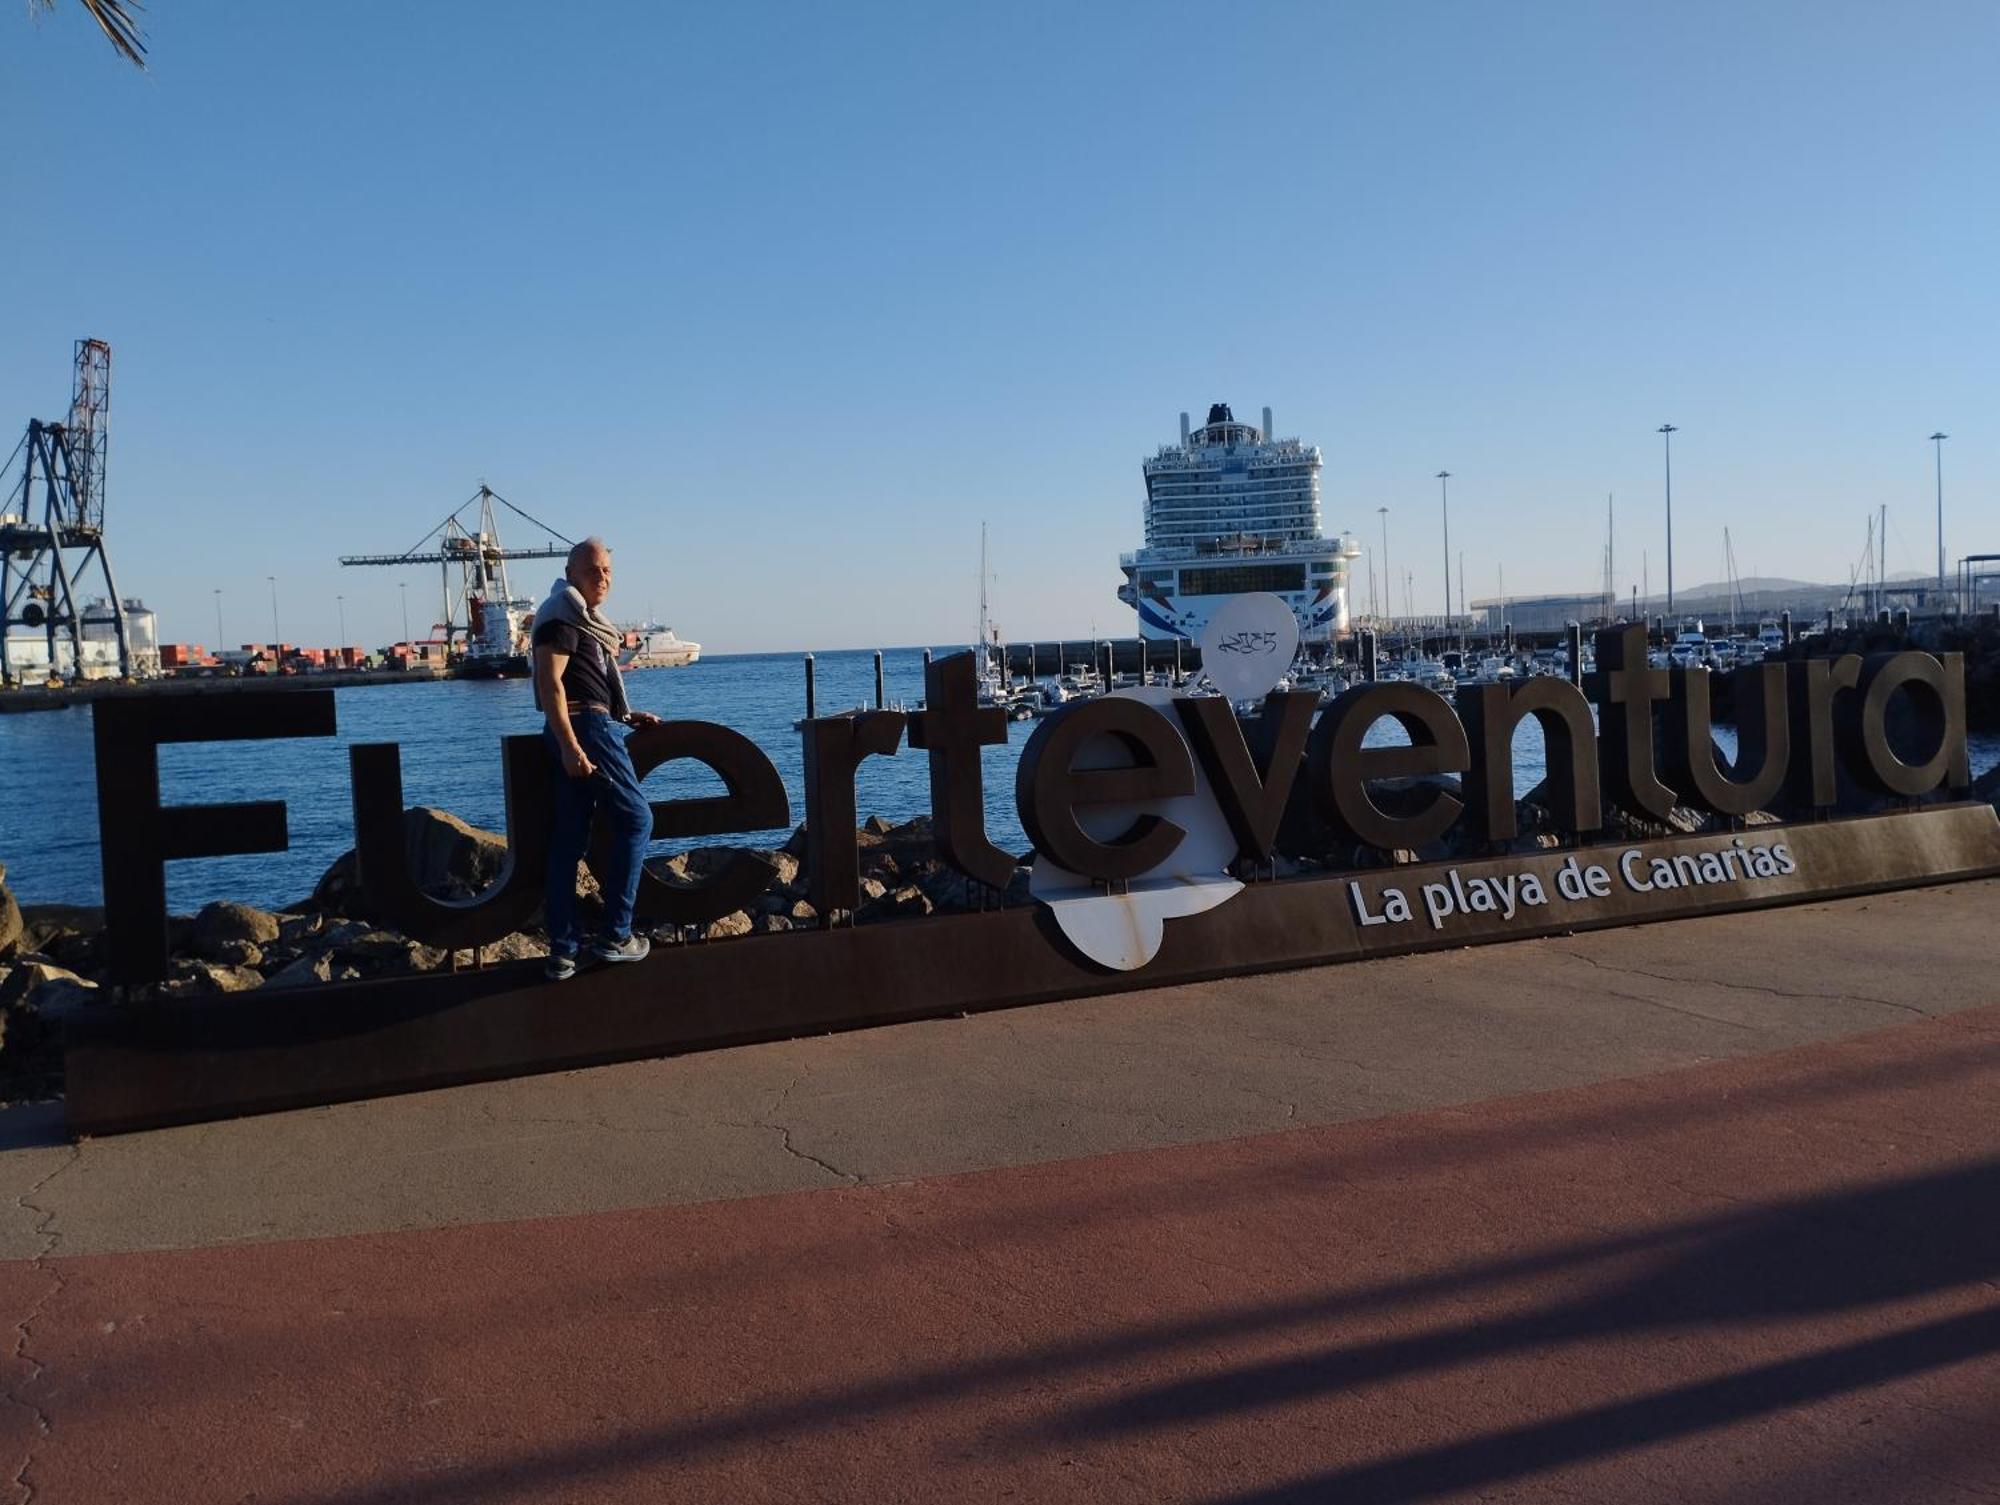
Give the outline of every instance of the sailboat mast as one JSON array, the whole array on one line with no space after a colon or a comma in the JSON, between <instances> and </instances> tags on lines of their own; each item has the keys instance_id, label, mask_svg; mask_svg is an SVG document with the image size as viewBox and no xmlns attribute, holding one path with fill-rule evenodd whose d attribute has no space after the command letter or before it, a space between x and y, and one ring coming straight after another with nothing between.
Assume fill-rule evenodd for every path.
<instances>
[{"instance_id":1,"label":"sailboat mast","mask_svg":"<svg viewBox=\"0 0 2000 1505\"><path fill-rule=\"evenodd\" d=\"M1725 526L1724 531L1725 553L1725 599L1728 603L1730 614L1732 631L1740 614L1738 603L1739 593L1735 585L1736 575L1729 527Z\"/></svg>"},{"instance_id":2,"label":"sailboat mast","mask_svg":"<svg viewBox=\"0 0 2000 1505\"><path fill-rule=\"evenodd\" d=\"M987 522L982 519L979 576L979 602L977 662L983 673L988 663L989 614L988 585L988 549Z\"/></svg>"},{"instance_id":3,"label":"sailboat mast","mask_svg":"<svg viewBox=\"0 0 2000 1505\"><path fill-rule=\"evenodd\" d=\"M1607 594L1609 600L1607 615L1615 614L1617 596L1615 562L1615 523L1614 494L1607 493L1607 523L1606 556Z\"/></svg>"}]
</instances>

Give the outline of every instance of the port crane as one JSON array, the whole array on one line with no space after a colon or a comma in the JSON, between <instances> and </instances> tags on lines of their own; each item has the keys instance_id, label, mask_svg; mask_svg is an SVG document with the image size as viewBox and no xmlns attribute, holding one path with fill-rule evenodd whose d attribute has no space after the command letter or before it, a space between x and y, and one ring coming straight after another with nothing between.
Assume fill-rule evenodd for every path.
<instances>
[{"instance_id":1,"label":"port crane","mask_svg":"<svg viewBox=\"0 0 2000 1505\"><path fill-rule=\"evenodd\" d=\"M100 339L79 339L75 345L73 396L66 422L31 420L13 456L22 462L18 481L0 500L0 684L17 684L23 675L8 644L21 648L35 635L45 642L38 670L48 676L64 671L83 677L87 628L109 627L121 677L134 673L134 650L123 599L117 593L106 548L104 499L111 347ZM80 597L87 572L94 568L103 581L104 598L95 615Z\"/></svg>"},{"instance_id":2,"label":"port crane","mask_svg":"<svg viewBox=\"0 0 2000 1505\"><path fill-rule=\"evenodd\" d=\"M456 641L462 654L475 659L505 660L524 652L519 640L534 601L515 598L509 585L505 563L510 560L565 558L573 541L493 491L483 480L475 494L402 553L341 556L342 567L404 567L434 564L440 566L442 617L432 628L443 633L448 658ZM496 502L561 542L527 548L506 548L501 543L495 510ZM476 504L478 512L477 528L468 528L462 519Z\"/></svg>"}]
</instances>

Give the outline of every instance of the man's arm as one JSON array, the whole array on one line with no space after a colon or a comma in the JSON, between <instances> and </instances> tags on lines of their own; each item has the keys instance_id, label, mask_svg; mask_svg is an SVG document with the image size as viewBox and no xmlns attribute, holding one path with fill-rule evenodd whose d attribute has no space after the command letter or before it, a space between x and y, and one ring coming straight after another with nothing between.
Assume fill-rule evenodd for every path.
<instances>
[{"instance_id":1,"label":"man's arm","mask_svg":"<svg viewBox=\"0 0 2000 1505\"><path fill-rule=\"evenodd\" d=\"M594 766L581 747L570 720L562 678L570 656L544 643L534 649L534 674L537 693L545 712L546 723L557 740L565 773L572 777L587 778L595 772Z\"/></svg>"}]
</instances>

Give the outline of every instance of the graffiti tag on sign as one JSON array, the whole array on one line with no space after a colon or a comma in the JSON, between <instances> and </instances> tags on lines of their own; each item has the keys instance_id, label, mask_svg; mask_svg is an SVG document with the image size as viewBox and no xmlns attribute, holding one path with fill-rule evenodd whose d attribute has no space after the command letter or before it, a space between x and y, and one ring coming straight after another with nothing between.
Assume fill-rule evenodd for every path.
<instances>
[{"instance_id":1,"label":"graffiti tag on sign","mask_svg":"<svg viewBox=\"0 0 2000 1505\"><path fill-rule=\"evenodd\" d=\"M1203 672L1211 685L1233 702L1263 696L1276 684L1297 649L1299 633L1298 621L1290 605L1274 594L1252 592L1229 597L1216 608L1201 632L1200 643L1203 654Z\"/></svg>"}]
</instances>

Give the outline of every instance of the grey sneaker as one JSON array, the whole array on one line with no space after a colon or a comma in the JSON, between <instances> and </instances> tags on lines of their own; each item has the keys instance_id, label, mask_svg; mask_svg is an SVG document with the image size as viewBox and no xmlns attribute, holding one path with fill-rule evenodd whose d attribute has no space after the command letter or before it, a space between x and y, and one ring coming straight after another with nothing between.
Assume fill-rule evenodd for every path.
<instances>
[{"instance_id":1,"label":"grey sneaker","mask_svg":"<svg viewBox=\"0 0 2000 1505\"><path fill-rule=\"evenodd\" d=\"M572 956L552 953L547 958L544 970L546 979L553 981L567 980L575 976L577 970L576 959Z\"/></svg>"},{"instance_id":2,"label":"grey sneaker","mask_svg":"<svg viewBox=\"0 0 2000 1505\"><path fill-rule=\"evenodd\" d=\"M601 938L591 946L591 954L596 960L609 963L638 961L646 958L650 954L651 944L646 937L634 934L616 942Z\"/></svg>"}]
</instances>

